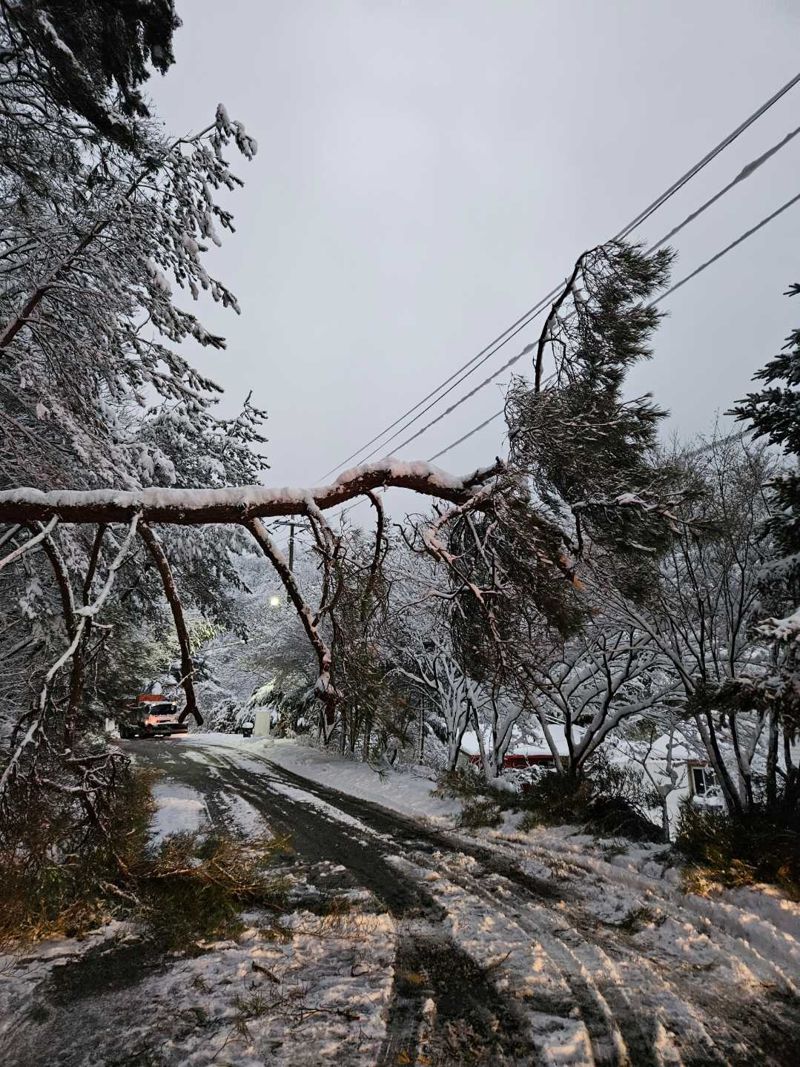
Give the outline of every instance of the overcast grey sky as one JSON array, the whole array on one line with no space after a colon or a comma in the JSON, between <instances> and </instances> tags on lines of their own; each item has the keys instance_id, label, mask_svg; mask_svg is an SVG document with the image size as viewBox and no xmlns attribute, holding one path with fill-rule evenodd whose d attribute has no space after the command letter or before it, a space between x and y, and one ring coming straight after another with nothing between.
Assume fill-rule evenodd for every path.
<instances>
[{"instance_id":1,"label":"overcast grey sky","mask_svg":"<svg viewBox=\"0 0 800 1067\"><path fill-rule=\"evenodd\" d=\"M239 230L213 258L212 266L241 298L241 318L211 310L205 318L228 337L227 353L193 353L194 362L226 387L230 409L249 391L269 413L269 484L310 484L423 396L557 283L581 250L611 236L799 69L800 2L792 0L268 0L183 0L173 71L150 84L159 112L173 133L202 128L221 100L260 142L256 161L237 165L247 187L231 199ZM650 390L673 413L671 426L683 435L701 430L748 388L749 378L800 320L800 302L780 295L799 276L800 204L670 299L653 361L635 374L634 386ZM800 137L681 235L675 277L682 276L800 190ZM659 237L800 121L799 86L637 232L645 240ZM494 383L405 451L404 459L427 458L499 408L503 391ZM470 469L502 451L503 422L497 422L438 462L455 473ZM535 338L532 329L510 344L519 348ZM510 345L486 370L512 354Z\"/></svg>"}]
</instances>

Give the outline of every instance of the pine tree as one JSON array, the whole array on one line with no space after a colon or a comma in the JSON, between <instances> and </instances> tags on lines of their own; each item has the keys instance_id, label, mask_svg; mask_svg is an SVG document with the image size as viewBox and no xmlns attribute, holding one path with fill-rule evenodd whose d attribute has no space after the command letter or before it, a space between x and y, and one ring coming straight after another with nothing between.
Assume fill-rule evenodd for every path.
<instances>
[{"instance_id":1,"label":"pine tree","mask_svg":"<svg viewBox=\"0 0 800 1067\"><path fill-rule=\"evenodd\" d=\"M651 357L650 340L661 318L651 297L667 282L672 256L670 249L649 256L638 246L615 242L583 253L548 317L535 350L533 386L523 378L514 379L506 400L511 465L527 478L541 507L548 509L557 523L571 527L574 558L586 557L589 545L604 554L607 569L617 571L617 579L625 582L631 595L644 596L653 576L649 565L670 541L670 516L675 474L658 453L658 427L666 415L647 394L629 399L622 393L626 376L632 366ZM553 373L543 380L543 360L548 353L556 367Z\"/></svg>"},{"instance_id":2,"label":"pine tree","mask_svg":"<svg viewBox=\"0 0 800 1067\"><path fill-rule=\"evenodd\" d=\"M771 444L780 448L786 458L786 465L770 482L772 513L766 525L772 557L760 573L760 587L763 615L758 630L769 644L774 671L760 695L775 711L776 722L780 719L784 735L783 805L786 810L800 811L800 767L792 765L790 741L800 733L800 328L789 335L780 353L755 374L755 379L766 383L761 390L749 394L732 410L738 420L749 421L757 437L765 437ZM768 779L774 782L777 763L777 728L771 737L768 761ZM777 799L777 787L768 784L768 802L773 805ZM800 285L790 286L786 295L799 295Z\"/></svg>"},{"instance_id":3,"label":"pine tree","mask_svg":"<svg viewBox=\"0 0 800 1067\"><path fill-rule=\"evenodd\" d=\"M755 378L765 383L765 388L748 394L733 410L737 418L751 423L757 437L766 437L772 445L779 447L788 459L790 466L773 480L771 486L775 511L768 526L774 538L777 557L773 570L774 577L781 579L796 603L800 598L800 492L800 328L790 334L781 352L756 373ZM786 295L800 295L800 285L792 285ZM795 637L800 640L800 618L798 618Z\"/></svg>"},{"instance_id":4,"label":"pine tree","mask_svg":"<svg viewBox=\"0 0 800 1067\"><path fill-rule=\"evenodd\" d=\"M25 77L30 67L41 78L48 97L57 105L86 119L99 134L131 150L137 143L137 128L126 119L149 116L148 109L140 90L153 68L163 74L174 61L172 37L180 23L171 0L3 0L1 7L7 36L0 61L15 64L20 76Z\"/></svg>"},{"instance_id":5,"label":"pine tree","mask_svg":"<svg viewBox=\"0 0 800 1067\"><path fill-rule=\"evenodd\" d=\"M205 329L191 308L204 292L238 313L235 296L205 268L206 253L234 224L229 210L219 204L219 195L242 184L227 160L232 147L249 159L256 145L220 105L211 123L197 136L167 141L159 124L150 118L140 91L152 69L163 72L172 64L173 0L0 0L0 337L0 486L140 488L154 486L206 487L257 482L266 464L261 454L263 413L247 400L236 418L222 419L213 412L221 389L191 367L188 343L220 350L225 340ZM42 673L66 639L64 611L46 556L40 555L0 574L0 734L35 697ZM165 549L188 604L213 617L224 617L239 581L231 558L242 538L233 531L208 531L198 543L177 530L163 534ZM114 620L115 643L165 624L163 590L144 546L120 570L121 603ZM62 556L66 577L80 590L92 547L92 532L75 525L55 532L47 547ZM93 677L100 684L105 663L122 687L109 640L92 660ZM112 547L110 536L99 549L101 573ZM25 531L1 529L0 539L26 537Z\"/></svg>"}]
</instances>

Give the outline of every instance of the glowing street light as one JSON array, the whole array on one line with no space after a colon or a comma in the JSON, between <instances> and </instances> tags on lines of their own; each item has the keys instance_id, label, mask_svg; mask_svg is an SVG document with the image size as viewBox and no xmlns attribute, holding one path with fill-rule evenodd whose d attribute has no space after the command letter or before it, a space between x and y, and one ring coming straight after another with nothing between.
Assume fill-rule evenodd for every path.
<instances>
[{"instance_id":1,"label":"glowing street light","mask_svg":"<svg viewBox=\"0 0 800 1067\"><path fill-rule=\"evenodd\" d=\"M277 595L272 595L269 599L269 603L271 608L277 608L281 606L281 598Z\"/></svg>"}]
</instances>

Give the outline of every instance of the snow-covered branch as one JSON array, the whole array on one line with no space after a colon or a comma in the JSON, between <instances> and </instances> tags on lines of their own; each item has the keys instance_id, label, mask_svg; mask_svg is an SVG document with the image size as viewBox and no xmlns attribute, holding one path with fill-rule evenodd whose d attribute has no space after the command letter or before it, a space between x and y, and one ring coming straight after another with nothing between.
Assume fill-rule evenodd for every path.
<instances>
[{"instance_id":1,"label":"snow-covered branch","mask_svg":"<svg viewBox=\"0 0 800 1067\"><path fill-rule=\"evenodd\" d=\"M56 676L77 652L87 626L98 614L109 597L118 571L128 556L136 531L139 519L138 515L133 515L127 534L117 554L109 566L106 580L94 601L76 611L78 621L67 647L49 669L46 675L40 692L35 715L21 740L16 746L0 778L0 798L4 793L18 771L22 758L29 746L37 743L43 730L50 700L50 688Z\"/></svg>"},{"instance_id":2,"label":"snow-covered branch","mask_svg":"<svg viewBox=\"0 0 800 1067\"><path fill-rule=\"evenodd\" d=\"M327 510L380 487L399 487L459 504L469 501L477 490L503 471L501 462L462 478L453 477L426 463L389 460L352 469L344 473L332 484L312 489L273 489L255 485L206 490L153 488L136 491L99 490L83 491L58 490L46 492L28 488L0 491L0 522L50 521L54 516L65 522L128 522L134 514L140 514L143 522L194 525L213 523L244 523L257 518L311 514L314 508Z\"/></svg>"},{"instance_id":3,"label":"snow-covered branch","mask_svg":"<svg viewBox=\"0 0 800 1067\"><path fill-rule=\"evenodd\" d=\"M30 537L27 541L17 547L0 560L0 570L16 560L45 540L57 524L58 520L57 515L51 515L46 527Z\"/></svg>"}]
</instances>

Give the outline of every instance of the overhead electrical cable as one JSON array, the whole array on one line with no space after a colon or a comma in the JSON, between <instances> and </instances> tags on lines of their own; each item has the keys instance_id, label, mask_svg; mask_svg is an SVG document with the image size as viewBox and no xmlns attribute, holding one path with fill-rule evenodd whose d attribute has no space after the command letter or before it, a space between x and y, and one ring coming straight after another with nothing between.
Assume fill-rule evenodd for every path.
<instances>
[{"instance_id":1,"label":"overhead electrical cable","mask_svg":"<svg viewBox=\"0 0 800 1067\"><path fill-rule=\"evenodd\" d=\"M800 71L784 85L704 157L680 178L634 220L618 234L615 240L623 239L648 218L664 203L711 162L796 85L800 82Z\"/></svg>"},{"instance_id":2,"label":"overhead electrical cable","mask_svg":"<svg viewBox=\"0 0 800 1067\"><path fill-rule=\"evenodd\" d=\"M427 462L431 463L467 440L504 414L505 409L501 409L483 422L469 431L457 440L429 458Z\"/></svg>"},{"instance_id":3,"label":"overhead electrical cable","mask_svg":"<svg viewBox=\"0 0 800 1067\"><path fill-rule=\"evenodd\" d=\"M798 193L750 229L746 231L724 248L668 289L652 303L657 304L671 294L719 260L729 252L748 239L800 200L800 193Z\"/></svg>"},{"instance_id":4,"label":"overhead electrical cable","mask_svg":"<svg viewBox=\"0 0 800 1067\"><path fill-rule=\"evenodd\" d=\"M744 242L800 200L800 194L797 194L730 243L708 260L703 263L652 301L650 306L655 306L714 264L735 248ZM430 422L405 441L399 447L404 447L424 434L427 430L450 414L462 403L469 399L532 349L534 345L528 345L499 369ZM433 462L454 449L499 418L505 413L502 408L447 446L428 458L427 462ZM344 507L340 513L340 517L357 506L358 502ZM544 383L554 380L555 374L550 374ZM660 241L651 247L651 251L664 241Z\"/></svg>"},{"instance_id":5,"label":"overhead electrical cable","mask_svg":"<svg viewBox=\"0 0 800 1067\"><path fill-rule=\"evenodd\" d=\"M648 253L653 252L675 236L737 185L752 176L761 166L795 138L800 132L800 126L789 133L779 142L760 156L746 165L737 175L734 179L687 217L657 242L648 249Z\"/></svg>"},{"instance_id":6,"label":"overhead electrical cable","mask_svg":"<svg viewBox=\"0 0 800 1067\"><path fill-rule=\"evenodd\" d=\"M800 200L800 193L798 193L722 249L708 260L703 263L664 292L651 302L651 307L656 305L674 293L744 242ZM444 448L428 459L428 462L432 462L459 445L499 417L504 413L504 409L500 409L486 420L449 445Z\"/></svg>"},{"instance_id":7,"label":"overhead electrical cable","mask_svg":"<svg viewBox=\"0 0 800 1067\"><path fill-rule=\"evenodd\" d=\"M335 466L321 476L326 478L380 439L452 382L463 372L473 365L479 366L498 351L506 343L538 315L559 292L561 288L560 284L554 288L503 332L466 363L462 365L414 406L379 433ZM460 378L452 387L457 386L464 378ZM451 391L449 388L442 396Z\"/></svg>"},{"instance_id":8,"label":"overhead electrical cable","mask_svg":"<svg viewBox=\"0 0 800 1067\"><path fill-rule=\"evenodd\" d=\"M430 401L428 407L393 435L392 440L429 410L479 366L487 360L539 314L561 289L560 285L555 287L492 341L416 404L379 433L322 476L326 478L371 446ZM796 85L800 82L800 72L784 85L641 212L616 234L612 240L624 239L681 189ZM791 141L798 131L794 131L766 153L743 169L732 182L660 242L668 239L709 207L728 191L751 174L769 158ZM373 455L390 442L385 441L369 454ZM456 382L459 375L464 375Z\"/></svg>"},{"instance_id":9,"label":"overhead electrical cable","mask_svg":"<svg viewBox=\"0 0 800 1067\"><path fill-rule=\"evenodd\" d=\"M676 227L648 248L647 254L651 254L716 202L726 193L757 170L763 163L800 132L799 126L775 146L740 171L737 177L695 211ZM454 411L459 406L497 378L531 350L534 346L529 344L483 381L397 446L398 451L404 448ZM434 401L378 447L362 458L362 462L366 462L379 451L399 436L403 429L407 429L439 401ZM760 223L752 232L762 227L794 203L794 198ZM474 371L479 364L464 375L438 399L441 399ZM689 279L685 278L659 297L654 303L657 303ZM726 248L706 264L698 268L698 272L731 250ZM734 243L733 247L751 235L749 231Z\"/></svg>"}]
</instances>

